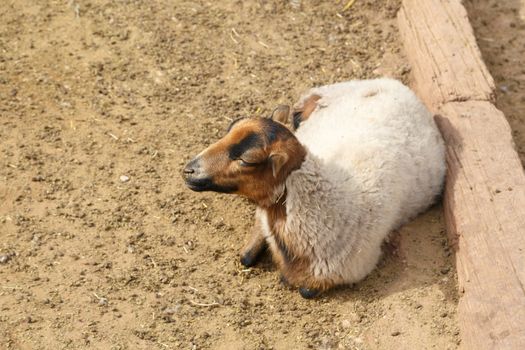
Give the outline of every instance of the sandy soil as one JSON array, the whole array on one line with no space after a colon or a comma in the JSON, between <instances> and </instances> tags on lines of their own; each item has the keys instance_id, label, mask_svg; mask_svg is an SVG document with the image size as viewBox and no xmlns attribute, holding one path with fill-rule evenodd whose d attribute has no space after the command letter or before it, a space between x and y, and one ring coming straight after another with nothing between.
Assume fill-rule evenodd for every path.
<instances>
[{"instance_id":1,"label":"sandy soil","mask_svg":"<svg viewBox=\"0 0 525 350\"><path fill-rule=\"evenodd\" d=\"M192 193L184 187L178 172L188 158L222 135L231 118L268 114L277 103L291 103L310 86L355 78L368 78L385 74L406 80L409 69L401 55L394 16L400 3L396 0L358 0L350 10L340 13L344 4L333 1L198 1L0 0L0 349L26 349L455 349L458 345L456 276L444 232L440 207L434 208L400 230L395 248L388 250L378 269L361 284L332 291L318 300L308 301L279 284L278 274L268 258L255 268L243 269L237 258L252 222L253 206L240 199L221 195ZM518 87L508 82L510 94Z\"/></svg>"}]
</instances>

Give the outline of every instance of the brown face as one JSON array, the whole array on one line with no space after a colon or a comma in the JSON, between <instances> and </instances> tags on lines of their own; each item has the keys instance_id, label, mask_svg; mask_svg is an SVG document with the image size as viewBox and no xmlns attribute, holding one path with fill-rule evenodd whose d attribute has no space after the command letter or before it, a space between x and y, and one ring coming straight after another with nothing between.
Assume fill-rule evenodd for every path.
<instances>
[{"instance_id":1,"label":"brown face","mask_svg":"<svg viewBox=\"0 0 525 350\"><path fill-rule=\"evenodd\" d=\"M220 140L203 151L187 164L183 171L183 176L188 187L195 191L210 191L240 194L262 205L268 201L274 194L276 187L283 182L291 171L299 167L304 158L305 152L293 134L283 125L270 119L262 118L247 118L232 122L226 135Z\"/></svg>"}]
</instances>

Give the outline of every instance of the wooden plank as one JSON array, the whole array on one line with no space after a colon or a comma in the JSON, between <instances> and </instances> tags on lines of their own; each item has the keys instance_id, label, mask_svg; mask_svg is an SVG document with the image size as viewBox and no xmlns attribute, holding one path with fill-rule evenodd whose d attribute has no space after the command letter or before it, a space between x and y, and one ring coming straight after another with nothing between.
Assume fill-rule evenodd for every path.
<instances>
[{"instance_id":1,"label":"wooden plank","mask_svg":"<svg viewBox=\"0 0 525 350\"><path fill-rule=\"evenodd\" d=\"M461 297L458 312L463 346L468 349L525 349L525 241L525 178L520 160L514 149L510 128L503 114L490 103L482 101L473 101L458 103L448 103L439 108L440 115L436 117L447 145L448 174L444 204L447 229L456 245L456 263Z\"/></svg>"},{"instance_id":2,"label":"wooden plank","mask_svg":"<svg viewBox=\"0 0 525 350\"><path fill-rule=\"evenodd\" d=\"M482 60L465 11L459 0L404 0L398 16L400 31L412 69L415 90L433 111L439 114L436 118L447 144L447 159L448 169L444 203L447 231L456 250L456 261L460 294L458 313L463 347L469 349L525 349L525 176L522 165L513 144L510 127L503 114L492 105L494 84Z\"/></svg>"},{"instance_id":3,"label":"wooden plank","mask_svg":"<svg viewBox=\"0 0 525 350\"><path fill-rule=\"evenodd\" d=\"M398 15L400 30L412 69L415 78L414 87L421 95L427 105L431 106L454 101L479 100L494 100L494 82L483 61L467 16L466 11L459 0L404 0Z\"/></svg>"}]
</instances>

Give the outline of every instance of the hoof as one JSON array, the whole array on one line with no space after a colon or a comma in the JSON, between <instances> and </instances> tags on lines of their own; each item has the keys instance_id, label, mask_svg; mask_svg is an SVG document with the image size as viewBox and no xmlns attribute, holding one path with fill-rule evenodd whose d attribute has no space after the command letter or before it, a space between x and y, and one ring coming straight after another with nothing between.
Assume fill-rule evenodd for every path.
<instances>
[{"instance_id":1,"label":"hoof","mask_svg":"<svg viewBox=\"0 0 525 350\"><path fill-rule=\"evenodd\" d=\"M243 266L247 267L251 267L255 265L257 261L257 260L256 256L255 258L249 254L244 254L246 255L241 256L240 261Z\"/></svg>"},{"instance_id":2,"label":"hoof","mask_svg":"<svg viewBox=\"0 0 525 350\"><path fill-rule=\"evenodd\" d=\"M285 286L290 286L289 282L285 276L283 275L281 275L280 278L280 283Z\"/></svg>"},{"instance_id":3,"label":"hoof","mask_svg":"<svg viewBox=\"0 0 525 350\"><path fill-rule=\"evenodd\" d=\"M262 249L253 249L245 251L245 253L241 255L240 261L243 266L248 267L252 267L257 264L257 263L264 254L266 250L266 249L263 245Z\"/></svg>"},{"instance_id":4,"label":"hoof","mask_svg":"<svg viewBox=\"0 0 525 350\"><path fill-rule=\"evenodd\" d=\"M299 292L302 297L306 299L312 299L316 297L320 294L320 291L316 289L310 289L302 287L300 289L299 287Z\"/></svg>"}]
</instances>

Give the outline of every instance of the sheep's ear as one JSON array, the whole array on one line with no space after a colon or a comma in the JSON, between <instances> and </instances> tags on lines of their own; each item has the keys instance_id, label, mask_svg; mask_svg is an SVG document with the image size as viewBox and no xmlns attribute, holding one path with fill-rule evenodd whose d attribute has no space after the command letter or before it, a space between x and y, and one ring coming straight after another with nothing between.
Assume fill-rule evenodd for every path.
<instances>
[{"instance_id":1,"label":"sheep's ear","mask_svg":"<svg viewBox=\"0 0 525 350\"><path fill-rule=\"evenodd\" d=\"M287 105L278 105L274 110L270 118L275 121L285 124L289 121L288 120L290 112L290 107Z\"/></svg>"},{"instance_id":2,"label":"sheep's ear","mask_svg":"<svg viewBox=\"0 0 525 350\"><path fill-rule=\"evenodd\" d=\"M278 177L277 176L277 175L288 160L288 155L285 153L273 153L275 154L271 154L269 158L272 166L272 170L274 178Z\"/></svg>"}]
</instances>

